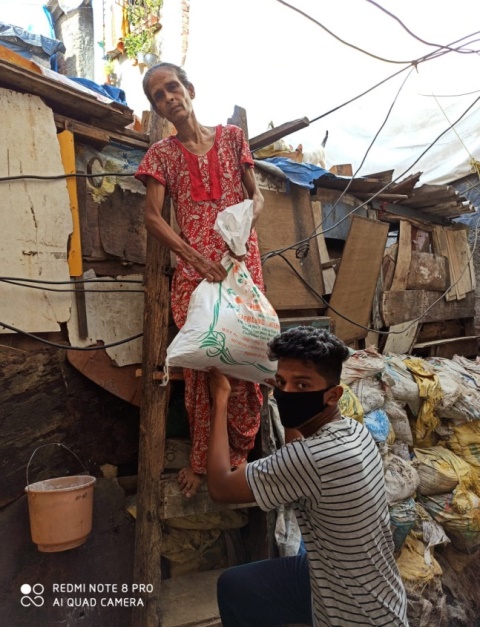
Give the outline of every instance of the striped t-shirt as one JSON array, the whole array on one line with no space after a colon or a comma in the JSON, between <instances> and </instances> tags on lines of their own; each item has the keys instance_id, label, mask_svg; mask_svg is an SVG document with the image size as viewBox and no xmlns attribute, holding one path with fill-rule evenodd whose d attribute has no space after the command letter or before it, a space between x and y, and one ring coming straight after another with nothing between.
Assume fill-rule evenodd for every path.
<instances>
[{"instance_id":1,"label":"striped t-shirt","mask_svg":"<svg viewBox=\"0 0 480 627\"><path fill-rule=\"evenodd\" d=\"M342 627L365 626L408 626L406 614L407 606L405 590L393 554L393 545L389 522L389 513L386 500L382 461L375 443L368 430L361 424L347 417L324 425L316 434L303 440L296 440L278 450L274 455L248 464L246 471L247 480L259 506L266 511L276 508L281 504L293 504L308 554L314 619L314 625Z\"/></svg>"}]
</instances>

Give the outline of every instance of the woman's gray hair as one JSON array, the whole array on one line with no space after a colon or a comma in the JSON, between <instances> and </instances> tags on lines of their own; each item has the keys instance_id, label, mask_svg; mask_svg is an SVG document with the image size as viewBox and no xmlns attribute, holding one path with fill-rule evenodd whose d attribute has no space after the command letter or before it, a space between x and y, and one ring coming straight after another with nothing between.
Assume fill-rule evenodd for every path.
<instances>
[{"instance_id":1,"label":"woman's gray hair","mask_svg":"<svg viewBox=\"0 0 480 627\"><path fill-rule=\"evenodd\" d=\"M142 84L143 90L151 105L154 106L151 96L149 88L149 82L151 77L157 70L166 69L172 70L176 73L177 77L184 86L188 89L192 85L188 78L186 73L183 68L172 63L166 62L163 62L151 67L144 75Z\"/></svg>"}]
</instances>

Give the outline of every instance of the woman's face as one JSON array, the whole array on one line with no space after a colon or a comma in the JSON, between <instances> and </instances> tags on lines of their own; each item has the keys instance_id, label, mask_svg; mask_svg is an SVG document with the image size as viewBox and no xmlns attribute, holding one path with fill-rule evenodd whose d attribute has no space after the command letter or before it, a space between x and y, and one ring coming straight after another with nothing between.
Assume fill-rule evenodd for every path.
<instances>
[{"instance_id":1,"label":"woman's face","mask_svg":"<svg viewBox=\"0 0 480 627\"><path fill-rule=\"evenodd\" d=\"M174 70L167 68L161 68L153 72L148 83L148 89L155 109L158 114L164 117L176 127L184 121L192 114L193 110L192 100L195 95L193 86L185 87L178 77Z\"/></svg>"}]
</instances>

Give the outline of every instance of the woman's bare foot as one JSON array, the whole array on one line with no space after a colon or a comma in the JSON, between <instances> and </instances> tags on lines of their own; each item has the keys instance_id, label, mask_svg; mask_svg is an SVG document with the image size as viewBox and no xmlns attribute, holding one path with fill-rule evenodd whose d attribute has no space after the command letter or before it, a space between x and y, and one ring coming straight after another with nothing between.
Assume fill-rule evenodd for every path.
<instances>
[{"instance_id":1,"label":"woman's bare foot","mask_svg":"<svg viewBox=\"0 0 480 627\"><path fill-rule=\"evenodd\" d=\"M199 487L205 477L205 475L194 473L191 467L187 467L180 470L178 474L178 481L183 495L187 498L192 498L196 494Z\"/></svg>"}]
</instances>

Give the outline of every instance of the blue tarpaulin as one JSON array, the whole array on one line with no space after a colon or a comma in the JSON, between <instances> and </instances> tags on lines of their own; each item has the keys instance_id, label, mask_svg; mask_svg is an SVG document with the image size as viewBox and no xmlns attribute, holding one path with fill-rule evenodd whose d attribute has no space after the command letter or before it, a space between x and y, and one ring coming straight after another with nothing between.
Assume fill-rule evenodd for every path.
<instances>
[{"instance_id":1,"label":"blue tarpaulin","mask_svg":"<svg viewBox=\"0 0 480 627\"><path fill-rule=\"evenodd\" d=\"M30 59L32 53L49 58L57 52L65 52L66 50L64 45L61 41L32 33L17 26L0 22L0 44L4 45Z\"/></svg>"},{"instance_id":2,"label":"blue tarpaulin","mask_svg":"<svg viewBox=\"0 0 480 627\"><path fill-rule=\"evenodd\" d=\"M125 91L117 87L106 84L100 85L90 80L85 78L69 76L68 78L106 97L116 101L121 104L127 106Z\"/></svg>"},{"instance_id":3,"label":"blue tarpaulin","mask_svg":"<svg viewBox=\"0 0 480 627\"><path fill-rule=\"evenodd\" d=\"M309 163L297 162L287 158L281 157L271 157L266 159L262 160L279 168L285 175L289 181L297 185L310 189L314 188L313 181L326 174L332 175L331 173L320 167Z\"/></svg>"}]
</instances>

